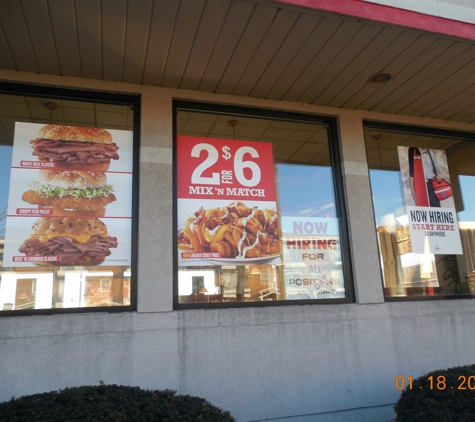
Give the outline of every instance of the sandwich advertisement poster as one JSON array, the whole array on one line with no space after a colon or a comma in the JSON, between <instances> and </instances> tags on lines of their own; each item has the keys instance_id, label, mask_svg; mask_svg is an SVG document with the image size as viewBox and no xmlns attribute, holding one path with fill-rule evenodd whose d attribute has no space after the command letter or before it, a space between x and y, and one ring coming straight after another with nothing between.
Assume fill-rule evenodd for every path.
<instances>
[{"instance_id":1,"label":"sandwich advertisement poster","mask_svg":"<svg viewBox=\"0 0 475 422\"><path fill-rule=\"evenodd\" d=\"M67 266L130 265L131 253L131 218L133 139L132 132L128 131L72 126L38 124L17 122L15 128L5 240L4 267Z\"/></svg>"},{"instance_id":2,"label":"sandwich advertisement poster","mask_svg":"<svg viewBox=\"0 0 475 422\"><path fill-rule=\"evenodd\" d=\"M409 229L411 242L412 252L422 254L463 254L452 190L446 154L444 150L440 150L417 147L398 146L398 153Z\"/></svg>"},{"instance_id":3,"label":"sandwich advertisement poster","mask_svg":"<svg viewBox=\"0 0 475 422\"><path fill-rule=\"evenodd\" d=\"M279 234L279 219L277 213L272 144L268 143L222 139L190 137L178 137L177 144L177 182L178 266L216 265L221 264L275 264L281 262L281 248Z\"/></svg>"}]
</instances>

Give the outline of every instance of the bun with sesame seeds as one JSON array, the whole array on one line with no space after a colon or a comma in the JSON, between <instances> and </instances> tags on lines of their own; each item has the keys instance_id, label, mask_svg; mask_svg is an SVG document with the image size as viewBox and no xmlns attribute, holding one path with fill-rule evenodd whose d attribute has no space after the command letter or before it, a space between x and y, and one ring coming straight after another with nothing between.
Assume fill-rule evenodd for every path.
<instances>
[{"instance_id":1,"label":"bun with sesame seeds","mask_svg":"<svg viewBox=\"0 0 475 422\"><path fill-rule=\"evenodd\" d=\"M38 138L53 140L61 140L82 142L105 143L112 144L112 136L107 130L100 128L83 127L77 126L53 125L46 125L39 130Z\"/></svg>"},{"instance_id":2,"label":"bun with sesame seeds","mask_svg":"<svg viewBox=\"0 0 475 422\"><path fill-rule=\"evenodd\" d=\"M74 169L88 171L104 171L109 168L111 159L118 160L119 156L117 152L118 146L112 142L112 136L107 130L100 128L95 128L75 126L55 125L46 125L41 128L38 134L38 138L30 141L33 149L33 155L38 156L40 162L50 163L50 166L56 169Z\"/></svg>"}]
</instances>

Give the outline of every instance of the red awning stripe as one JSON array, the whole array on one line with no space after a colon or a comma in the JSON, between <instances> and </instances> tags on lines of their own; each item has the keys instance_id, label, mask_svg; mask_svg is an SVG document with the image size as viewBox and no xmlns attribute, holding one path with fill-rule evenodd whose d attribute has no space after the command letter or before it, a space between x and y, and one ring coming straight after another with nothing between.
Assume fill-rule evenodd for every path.
<instances>
[{"instance_id":1,"label":"red awning stripe","mask_svg":"<svg viewBox=\"0 0 475 422\"><path fill-rule=\"evenodd\" d=\"M445 18L402 9L394 7L367 2L362 0L276 0L277 2L291 4L306 7L311 9L322 10L365 19L418 29L441 34L449 35L472 40L475 40L475 24L468 23Z\"/></svg>"}]
</instances>

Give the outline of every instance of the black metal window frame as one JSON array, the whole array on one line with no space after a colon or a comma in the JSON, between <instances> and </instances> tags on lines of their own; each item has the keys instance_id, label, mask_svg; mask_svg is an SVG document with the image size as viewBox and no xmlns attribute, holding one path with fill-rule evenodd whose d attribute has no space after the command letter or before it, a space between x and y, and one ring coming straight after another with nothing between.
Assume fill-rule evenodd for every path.
<instances>
[{"instance_id":1,"label":"black metal window frame","mask_svg":"<svg viewBox=\"0 0 475 422\"><path fill-rule=\"evenodd\" d=\"M138 250L138 223L139 183L139 164L141 108L141 96L137 94L131 94L104 92L92 90L52 87L41 85L0 82L0 94L47 98L55 98L64 100L81 101L92 103L101 103L128 106L133 107L134 114L133 121L133 153L132 208L132 233L131 256L130 297L130 305L122 306L115 306L72 308L61 308L0 311L0 317L43 315L68 314L95 313L99 312L103 313L132 312L137 310Z\"/></svg>"},{"instance_id":2,"label":"black metal window frame","mask_svg":"<svg viewBox=\"0 0 475 422\"><path fill-rule=\"evenodd\" d=\"M344 190L343 172L341 162L340 144L338 127L336 118L332 117L267 109L224 105L213 103L206 103L178 100L173 100L173 190L174 194L173 203L173 234L178 232L177 212L177 115L180 110L194 112L227 115L231 117L238 116L286 121L295 123L320 124L326 125L328 129L329 150L332 169L336 209L338 214L342 263L342 267L345 283L345 298L322 299L280 300L266 301L236 302L192 303L179 303L178 284L177 236L173 235L173 245L174 249L173 260L174 273L173 288L173 306L175 310L194 309L236 308L251 307L335 304L346 304L355 302L355 298L352 269L346 204Z\"/></svg>"}]
</instances>

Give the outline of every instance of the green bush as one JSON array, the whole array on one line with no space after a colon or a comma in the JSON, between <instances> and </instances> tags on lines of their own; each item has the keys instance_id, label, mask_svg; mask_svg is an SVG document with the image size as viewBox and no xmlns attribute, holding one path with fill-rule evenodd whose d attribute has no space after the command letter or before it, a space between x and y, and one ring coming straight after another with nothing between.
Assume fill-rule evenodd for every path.
<instances>
[{"instance_id":1,"label":"green bush","mask_svg":"<svg viewBox=\"0 0 475 422\"><path fill-rule=\"evenodd\" d=\"M67 388L63 390L21 397L0 404L0 421L17 422L30 422L34 421L51 422L88 421L133 422L192 422L196 421L229 422L235 422L234 418L229 414L201 398L187 395L177 395L175 391L169 390L159 391L143 390L137 387L132 387L102 384L98 386L90 386Z\"/></svg>"},{"instance_id":2,"label":"green bush","mask_svg":"<svg viewBox=\"0 0 475 422\"><path fill-rule=\"evenodd\" d=\"M475 365L471 365L433 371L414 380L411 389L406 380L406 386L394 408L397 415L396 422L471 422L475 421Z\"/></svg>"}]
</instances>

